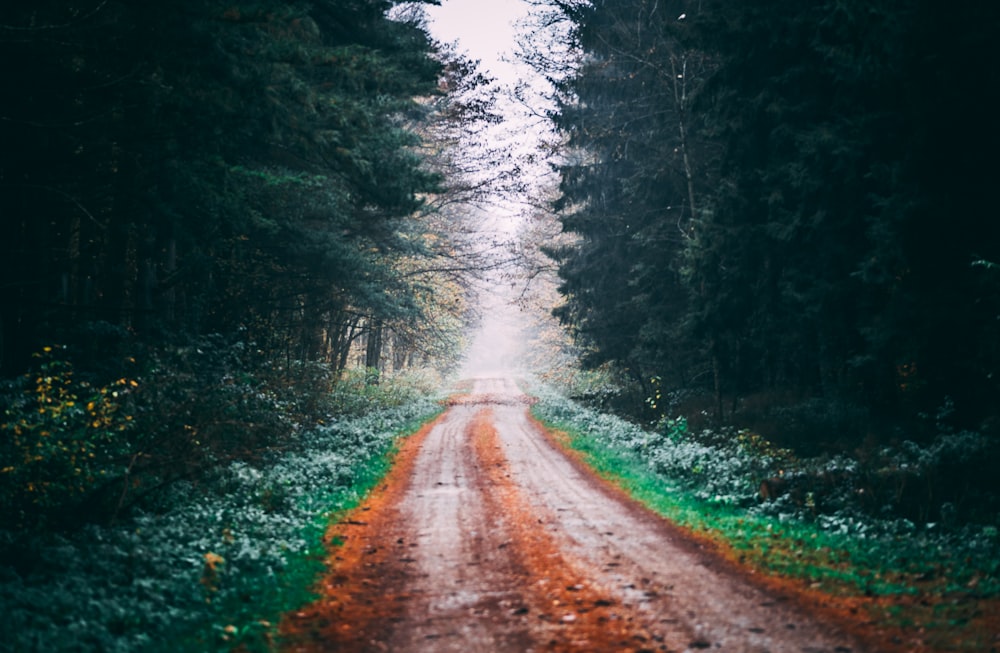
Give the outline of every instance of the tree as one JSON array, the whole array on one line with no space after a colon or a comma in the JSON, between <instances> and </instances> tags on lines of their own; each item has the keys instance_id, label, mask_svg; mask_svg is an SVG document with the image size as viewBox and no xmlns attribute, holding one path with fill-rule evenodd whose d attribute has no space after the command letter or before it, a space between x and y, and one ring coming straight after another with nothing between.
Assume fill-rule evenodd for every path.
<instances>
[{"instance_id":1,"label":"tree","mask_svg":"<svg viewBox=\"0 0 1000 653\"><path fill-rule=\"evenodd\" d=\"M638 381L659 374L680 385L693 377L694 353L679 340L690 297L681 277L680 255L698 213L698 197L710 159L691 126L690 104L713 66L709 58L686 45L685 3L598 3L570 8L582 57L577 74L562 87L562 101L556 119L575 153L562 167L562 197L556 208L562 211L564 229L579 236L578 244L550 252L559 262L567 303L557 311L562 320L572 325L588 347L590 364L614 361L630 369Z\"/></svg>"},{"instance_id":2,"label":"tree","mask_svg":"<svg viewBox=\"0 0 1000 653\"><path fill-rule=\"evenodd\" d=\"M994 7L964 7L946 15L924 2L827 0L749 4L726 0L669 4L636 2L555 3L574 23L580 63L564 94L557 121L574 153L562 169L564 228L580 236L578 244L552 252L559 262L567 303L559 314L578 331L594 363L605 361L669 379L668 385L713 392L717 414L752 404L794 416L821 404L825 413L863 414L849 425L856 435L910 421L952 397L967 425L995 413L986 396L994 391L995 348L987 331L996 314L996 280L973 260L995 260L1000 241L994 224L979 218L989 207L986 178L993 170L965 152L997 143L997 128L986 116L996 105L986 92L997 75L985 34L999 24Z\"/></svg>"},{"instance_id":3,"label":"tree","mask_svg":"<svg viewBox=\"0 0 1000 653\"><path fill-rule=\"evenodd\" d=\"M417 126L434 117L426 99L438 95L442 66L419 23L390 17L394 3L369 0L231 3L190 0L169 3L42 0L8 3L0 10L0 77L11 94L0 111L0 217L5 237L0 245L0 392L14 404L0 426L5 432L30 425L31 369L42 371L31 352L52 351L52 370L73 362L74 388L105 388L129 380L130 429L114 432L96 448L94 468L113 470L84 496L66 496L65 511L87 515L118 510L108 498L131 496L137 476L155 487L235 457L252 460L303 424L332 410L328 391L348 362L353 345L368 344L370 363L381 366L397 325L411 325L409 342L443 326L427 296L427 278L407 271L437 259L420 216L429 195L442 191L443 177L424 163ZM75 398L66 402L80 421L73 437L102 438ZM1 488L7 496L32 492L30 484ZM5 468L24 451L4 446Z\"/></svg>"},{"instance_id":4,"label":"tree","mask_svg":"<svg viewBox=\"0 0 1000 653\"><path fill-rule=\"evenodd\" d=\"M262 345L297 357L315 355L322 314L349 308L385 319L414 312L410 289L394 280L393 260L412 253L406 221L421 206L421 194L437 189L441 178L425 169L414 147L419 140L408 126L422 112L414 97L434 93L440 68L419 25L387 19L390 3L337 1L312 6L269 3L223 7L206 1L188 0L170 7L133 3L70 7L57 3L7 8L1 21L7 80L16 92L4 115L3 209L8 232L3 303L5 368L14 371L26 362L21 356L49 339L81 339L80 324L99 324L151 338L245 329Z\"/></svg>"}]
</instances>

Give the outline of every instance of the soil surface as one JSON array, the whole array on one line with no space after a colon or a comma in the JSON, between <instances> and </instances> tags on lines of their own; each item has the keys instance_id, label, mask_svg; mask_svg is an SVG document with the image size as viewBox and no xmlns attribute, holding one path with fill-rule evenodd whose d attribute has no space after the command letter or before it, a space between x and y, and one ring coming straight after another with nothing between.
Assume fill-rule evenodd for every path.
<instances>
[{"instance_id":1,"label":"soil surface","mask_svg":"<svg viewBox=\"0 0 1000 653\"><path fill-rule=\"evenodd\" d=\"M778 591L700 545L590 473L560 449L528 413L529 399L508 379L476 379L470 394L457 397L443 416L406 441L387 480L357 511L331 529L329 537L342 545L331 548L330 575L322 582L322 599L285 620L282 630L289 651L489 651L622 651L855 652L869 650L837 619L791 594Z\"/></svg>"}]
</instances>

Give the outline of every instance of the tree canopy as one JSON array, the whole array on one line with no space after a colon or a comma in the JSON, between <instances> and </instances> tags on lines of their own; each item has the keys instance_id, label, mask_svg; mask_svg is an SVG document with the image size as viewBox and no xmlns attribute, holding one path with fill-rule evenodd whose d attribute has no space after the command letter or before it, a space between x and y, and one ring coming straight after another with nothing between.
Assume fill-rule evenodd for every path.
<instances>
[{"instance_id":1,"label":"tree canopy","mask_svg":"<svg viewBox=\"0 0 1000 653\"><path fill-rule=\"evenodd\" d=\"M711 396L713 413L784 410L786 426L803 406L842 416L804 438L832 437L839 428L855 437L954 403L957 418L974 427L996 416L998 344L1000 231L991 215L992 154L998 143L995 54L988 37L1000 26L1000 11L986 2L945 9L928 2L825 0L790 2L598 0L588 3L553 3L572 20L580 66L562 89L557 121L574 153L562 164L562 197L557 204L565 230L578 236L577 245L555 251L568 304L558 314L589 348L591 364L614 363L648 387L652 378L667 391L693 388Z\"/></svg>"},{"instance_id":2,"label":"tree canopy","mask_svg":"<svg viewBox=\"0 0 1000 653\"><path fill-rule=\"evenodd\" d=\"M468 190L441 161L453 145L447 134L493 118L475 93L485 82L472 65L429 40L419 4L372 0L221 2L206 0L151 3L134 0L43 0L5 3L0 11L0 77L5 91L0 113L0 494L0 516L19 526L49 519L59 526L117 515L147 492L231 459L259 460L276 447L288 446L303 427L355 409L338 387L376 402L381 371L424 366L443 370L457 362L466 301L460 274L478 264L468 245L450 237L438 207ZM351 377L347 368L368 370Z\"/></svg>"},{"instance_id":3,"label":"tree canopy","mask_svg":"<svg viewBox=\"0 0 1000 653\"><path fill-rule=\"evenodd\" d=\"M17 371L42 344L118 340L136 335L157 342L208 333L242 333L268 355L336 360L359 331L394 320L411 320L419 314L416 289L393 271L398 260L423 253L422 226L413 219L426 194L441 189L441 176L422 165L414 123L427 117L432 105L415 101L436 94L441 65L418 22L389 19L390 1L346 0L312 3L182 1L168 4L96 1L8 3L0 14L0 46L6 93L0 121L0 210L4 225L0 311L4 371Z\"/></svg>"}]
</instances>

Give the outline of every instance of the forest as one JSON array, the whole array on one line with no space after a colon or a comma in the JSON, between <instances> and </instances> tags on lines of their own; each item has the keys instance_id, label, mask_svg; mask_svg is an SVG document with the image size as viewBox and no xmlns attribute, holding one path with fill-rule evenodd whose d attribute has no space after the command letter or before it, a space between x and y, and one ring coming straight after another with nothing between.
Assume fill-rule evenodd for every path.
<instances>
[{"instance_id":1,"label":"forest","mask_svg":"<svg viewBox=\"0 0 1000 653\"><path fill-rule=\"evenodd\" d=\"M5 235L0 250L0 366L4 379L2 513L14 522L103 517L126 509L134 493L126 488L147 476L160 485L229 459L251 459L284 440L290 422L316 422L344 371L354 370L375 386L381 372L420 368L448 369L458 358L467 308L461 273L474 267L468 246L449 234L448 214L439 207L473 193L453 172L447 151L457 132L489 118L488 102L469 100L482 80L467 63L434 48L413 5L392 9L392 3L351 0L311 4L276 2L229 4L205 0L161 4L97 1L8 3L0 14L1 75L7 86L0 117L0 207Z\"/></svg>"},{"instance_id":2,"label":"forest","mask_svg":"<svg viewBox=\"0 0 1000 653\"><path fill-rule=\"evenodd\" d=\"M711 505L796 519L863 540L868 519L886 519L887 543L932 530L965 556L961 579L996 597L1000 443L1000 232L992 190L1000 147L1000 71L993 41L1000 30L1000 4L978 1L947 8L927 0L531 0L534 17L519 54L551 83L547 151L523 166L489 143L467 144L500 120L490 79L470 61L429 37L421 3L388 0L240 1L36 0L4 3L0 17L0 427L0 606L12 606L24 650L149 650L270 649L275 619L304 602L330 511L352 508L386 471L396 440L442 410L434 400L459 367L477 311L473 279L495 271L514 289L552 271L560 296L545 307L573 341L571 370L530 370L555 386L539 390L538 419L597 434L585 445L614 461L624 456ZM484 242L472 227L485 201L528 191L534 212L519 244ZM101 614L94 618L32 616L82 596ZM919 552L878 548L909 572ZM544 158L559 181L522 178Z\"/></svg>"},{"instance_id":3,"label":"forest","mask_svg":"<svg viewBox=\"0 0 1000 653\"><path fill-rule=\"evenodd\" d=\"M395 438L439 409L430 399L442 375L457 363L470 314L467 277L484 269L482 246L459 235L462 212L450 208L482 192L453 154L460 133L492 120L489 98L476 91L488 81L467 62L428 37L418 4L373 0L151 3L134 0L33 0L0 7L0 76L6 87L0 106L0 543L0 597L7 634L0 650L209 650L234 638L223 627L241 630L235 639L269 638L280 613L304 602L319 565L328 513L354 505L384 471Z\"/></svg>"},{"instance_id":4,"label":"forest","mask_svg":"<svg viewBox=\"0 0 1000 653\"><path fill-rule=\"evenodd\" d=\"M919 437L927 416L945 408L955 427L997 432L1000 295L1000 238L990 189L996 172L998 71L989 35L1000 25L1000 12L992 3L971 3L949 10L930 2L831 0L827 1L747 3L721 0L557 2L559 12L566 16L578 55L560 86L554 118L565 138L558 209L564 230L577 237L572 245L552 248L567 301L557 312L585 347L586 364L613 367L644 398L656 398L652 413L696 415L753 426L804 450L898 436ZM538 58L540 64L559 74L558 64Z\"/></svg>"}]
</instances>

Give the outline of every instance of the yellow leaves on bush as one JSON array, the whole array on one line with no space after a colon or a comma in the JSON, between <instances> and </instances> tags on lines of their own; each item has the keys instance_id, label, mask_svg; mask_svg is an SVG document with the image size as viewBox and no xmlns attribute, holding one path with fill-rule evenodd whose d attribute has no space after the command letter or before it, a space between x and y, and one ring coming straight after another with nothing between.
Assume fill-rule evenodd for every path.
<instances>
[{"instance_id":1,"label":"yellow leaves on bush","mask_svg":"<svg viewBox=\"0 0 1000 653\"><path fill-rule=\"evenodd\" d=\"M207 552L204 556L205 566L212 571L216 570L218 566L224 564L225 560L222 556L212 552Z\"/></svg>"},{"instance_id":2,"label":"yellow leaves on bush","mask_svg":"<svg viewBox=\"0 0 1000 653\"><path fill-rule=\"evenodd\" d=\"M745 450L759 457L769 457L779 461L786 461L790 462L795 460L794 452L789 449L777 446L763 436L753 431L745 430L739 433L736 439L737 444Z\"/></svg>"},{"instance_id":3,"label":"yellow leaves on bush","mask_svg":"<svg viewBox=\"0 0 1000 653\"><path fill-rule=\"evenodd\" d=\"M208 552L204 554L204 565L200 582L205 587L208 592L215 592L218 590L219 576L219 567L225 563L225 559L221 556L213 552Z\"/></svg>"},{"instance_id":4,"label":"yellow leaves on bush","mask_svg":"<svg viewBox=\"0 0 1000 653\"><path fill-rule=\"evenodd\" d=\"M10 505L31 505L44 508L60 504L66 495L87 492L129 445L121 436L133 425L133 416L125 414L123 398L140 383L123 376L104 388L74 381L71 363L57 358L59 347L47 347L33 356L40 360L39 369L23 378L22 402L0 409L5 420L0 426L0 433L9 445L0 465L5 470L0 485L0 501Z\"/></svg>"}]
</instances>

